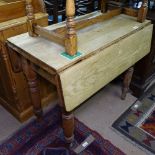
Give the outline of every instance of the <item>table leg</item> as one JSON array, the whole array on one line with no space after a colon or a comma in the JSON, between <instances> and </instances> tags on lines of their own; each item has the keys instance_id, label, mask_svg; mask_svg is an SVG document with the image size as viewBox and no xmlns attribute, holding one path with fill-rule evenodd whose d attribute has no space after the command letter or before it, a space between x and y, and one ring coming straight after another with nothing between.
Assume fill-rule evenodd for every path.
<instances>
[{"instance_id":1,"label":"table leg","mask_svg":"<svg viewBox=\"0 0 155 155\"><path fill-rule=\"evenodd\" d=\"M22 68L28 83L29 88L30 92L31 100L33 105L33 109L35 114L38 119L41 119L42 115L41 99L40 94L39 85L37 77L37 75L33 69L33 65L27 60L23 57L22 58Z\"/></svg>"},{"instance_id":2,"label":"table leg","mask_svg":"<svg viewBox=\"0 0 155 155\"><path fill-rule=\"evenodd\" d=\"M74 140L74 116L72 112L67 112L65 109L65 105L62 91L61 82L59 76L56 76L56 82L57 90L60 102L59 100L59 102L60 108L61 106L62 118L62 125L63 129L66 142L67 143L71 145Z\"/></svg>"},{"instance_id":3,"label":"table leg","mask_svg":"<svg viewBox=\"0 0 155 155\"><path fill-rule=\"evenodd\" d=\"M126 97L127 93L128 92L132 77L134 69L133 67L130 67L126 72L124 77L123 84L122 93L121 98L123 101Z\"/></svg>"},{"instance_id":4,"label":"table leg","mask_svg":"<svg viewBox=\"0 0 155 155\"><path fill-rule=\"evenodd\" d=\"M74 117L73 113L63 112L62 115L62 124L64 132L66 142L70 144L73 142L74 138Z\"/></svg>"}]
</instances>

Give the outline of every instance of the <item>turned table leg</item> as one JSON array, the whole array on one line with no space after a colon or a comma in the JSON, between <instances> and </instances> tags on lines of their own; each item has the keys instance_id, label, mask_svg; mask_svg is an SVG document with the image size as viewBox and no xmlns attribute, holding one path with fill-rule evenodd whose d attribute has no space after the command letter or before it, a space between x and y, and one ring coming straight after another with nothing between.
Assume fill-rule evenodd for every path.
<instances>
[{"instance_id":1,"label":"turned table leg","mask_svg":"<svg viewBox=\"0 0 155 155\"><path fill-rule=\"evenodd\" d=\"M68 144L71 144L73 142L74 138L74 117L73 113L63 112L62 113L62 124L64 132L65 139Z\"/></svg>"},{"instance_id":2,"label":"turned table leg","mask_svg":"<svg viewBox=\"0 0 155 155\"><path fill-rule=\"evenodd\" d=\"M121 98L123 101L126 97L127 93L128 92L132 77L134 69L133 67L130 67L126 72L124 77L123 84L122 93Z\"/></svg>"},{"instance_id":3,"label":"turned table leg","mask_svg":"<svg viewBox=\"0 0 155 155\"><path fill-rule=\"evenodd\" d=\"M30 92L31 100L33 105L33 109L35 114L38 119L40 119L42 116L41 98L40 95L39 84L37 79L37 75L33 69L33 65L24 58L22 56L22 68L28 83L29 88Z\"/></svg>"},{"instance_id":4,"label":"turned table leg","mask_svg":"<svg viewBox=\"0 0 155 155\"><path fill-rule=\"evenodd\" d=\"M61 84L60 77L57 75L55 79L56 81L56 85L59 98L60 101L59 102L60 108L61 106L62 118L62 126L64 134L64 136L67 144L68 143L71 147L72 142L73 144L74 138L74 116L72 112L67 112L65 108L65 105L63 96Z\"/></svg>"}]
</instances>

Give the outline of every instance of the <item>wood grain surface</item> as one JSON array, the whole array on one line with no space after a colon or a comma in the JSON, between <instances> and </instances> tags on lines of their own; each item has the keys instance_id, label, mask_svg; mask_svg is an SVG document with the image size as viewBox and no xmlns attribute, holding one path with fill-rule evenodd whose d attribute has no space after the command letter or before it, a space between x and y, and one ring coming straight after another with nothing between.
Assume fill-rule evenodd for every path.
<instances>
[{"instance_id":1,"label":"wood grain surface","mask_svg":"<svg viewBox=\"0 0 155 155\"><path fill-rule=\"evenodd\" d=\"M25 0L4 0L0 1L0 22L8 21L9 20L18 18L22 17L26 15L25 2ZM32 4L34 8L34 11L35 13L40 12L45 12L45 9L43 4L43 0L33 0Z\"/></svg>"},{"instance_id":2,"label":"wood grain surface","mask_svg":"<svg viewBox=\"0 0 155 155\"><path fill-rule=\"evenodd\" d=\"M152 31L152 25L150 25L136 33L126 38L121 40L105 49L101 51L97 54L89 58L84 60L60 73L60 76L62 87L66 110L71 111L78 106L84 101L87 99L100 89L119 75L139 60L147 54L150 50L151 39Z\"/></svg>"},{"instance_id":3,"label":"wood grain surface","mask_svg":"<svg viewBox=\"0 0 155 155\"><path fill-rule=\"evenodd\" d=\"M140 23L136 21L136 18L125 15L119 15L117 16L112 18L102 23L99 23L81 30L77 32L78 38L78 51L82 53L82 55L72 60L68 60L68 59L60 55L61 53L65 51L64 47L63 47L59 45L41 37L33 38L25 34L10 38L7 40L11 43L10 45L16 46L20 48L20 51L18 48L17 51L22 55L46 70L46 71L50 72L57 71L55 72L60 72L78 62L107 47L114 43L118 42L119 40L128 36L138 31L147 25L151 23L147 19L144 23ZM46 28L49 29L53 29L53 25ZM61 26L60 23L59 26Z\"/></svg>"},{"instance_id":4,"label":"wood grain surface","mask_svg":"<svg viewBox=\"0 0 155 155\"><path fill-rule=\"evenodd\" d=\"M34 38L27 35L29 34L24 34L14 37L8 39L8 45L11 47L16 48L16 51L32 62L36 65L50 74L53 75L57 73L60 77L64 100L65 107L68 112L71 111L112 80L126 70L143 57L150 51L151 38L152 34L152 29L153 27L150 21L147 20L143 23L139 23L136 18L121 14L103 22L90 26L81 30L77 32L78 40L78 49L82 54L81 56L71 60L59 55L66 50L63 47L44 38L40 37L36 37ZM46 28L49 30L53 30L58 25L53 25ZM60 26L61 28L61 24L57 24Z\"/></svg>"}]
</instances>

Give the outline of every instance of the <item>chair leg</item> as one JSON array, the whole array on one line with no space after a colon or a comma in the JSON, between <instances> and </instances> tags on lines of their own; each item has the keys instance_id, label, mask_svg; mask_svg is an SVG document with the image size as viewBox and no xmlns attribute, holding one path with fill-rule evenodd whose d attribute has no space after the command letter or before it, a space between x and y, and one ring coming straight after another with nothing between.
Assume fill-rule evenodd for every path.
<instances>
[{"instance_id":1,"label":"chair leg","mask_svg":"<svg viewBox=\"0 0 155 155\"><path fill-rule=\"evenodd\" d=\"M124 77L122 90L121 99L124 100L125 100L127 93L128 92L132 77L134 70L133 66L132 68L131 66L126 72Z\"/></svg>"}]
</instances>

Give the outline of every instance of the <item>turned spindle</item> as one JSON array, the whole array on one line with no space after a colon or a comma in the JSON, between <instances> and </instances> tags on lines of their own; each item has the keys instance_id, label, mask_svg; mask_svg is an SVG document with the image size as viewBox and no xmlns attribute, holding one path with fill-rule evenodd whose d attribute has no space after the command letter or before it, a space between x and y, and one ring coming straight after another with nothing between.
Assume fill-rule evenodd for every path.
<instances>
[{"instance_id":1,"label":"turned spindle","mask_svg":"<svg viewBox=\"0 0 155 155\"><path fill-rule=\"evenodd\" d=\"M147 5L148 1L147 0L143 0L142 6L141 7L138 12L138 16L137 21L142 23L143 22L145 21L147 13L148 8Z\"/></svg>"},{"instance_id":2,"label":"turned spindle","mask_svg":"<svg viewBox=\"0 0 155 155\"><path fill-rule=\"evenodd\" d=\"M101 12L103 13L107 12L108 8L107 0L101 0Z\"/></svg>"},{"instance_id":3,"label":"turned spindle","mask_svg":"<svg viewBox=\"0 0 155 155\"><path fill-rule=\"evenodd\" d=\"M39 84L38 78L36 73L33 68L34 68L34 65L28 61L28 60L23 57L21 57L21 60L23 72L25 76L28 83L29 88L30 92L31 101L33 106L33 109L34 113L38 119L39 120L43 119L42 118L43 110L42 112L41 102L41 98Z\"/></svg>"},{"instance_id":4,"label":"turned spindle","mask_svg":"<svg viewBox=\"0 0 155 155\"><path fill-rule=\"evenodd\" d=\"M26 5L27 19L28 17L27 22L28 32L30 36L34 37L37 36L34 32L34 25L36 25L34 13L33 11L32 0L26 0Z\"/></svg>"},{"instance_id":5,"label":"turned spindle","mask_svg":"<svg viewBox=\"0 0 155 155\"><path fill-rule=\"evenodd\" d=\"M65 48L67 53L72 56L76 54L77 52L77 37L75 29L75 23L74 19L75 11L75 4L74 0L66 0L66 13L67 19L66 24L67 28L67 32L65 40Z\"/></svg>"}]
</instances>

